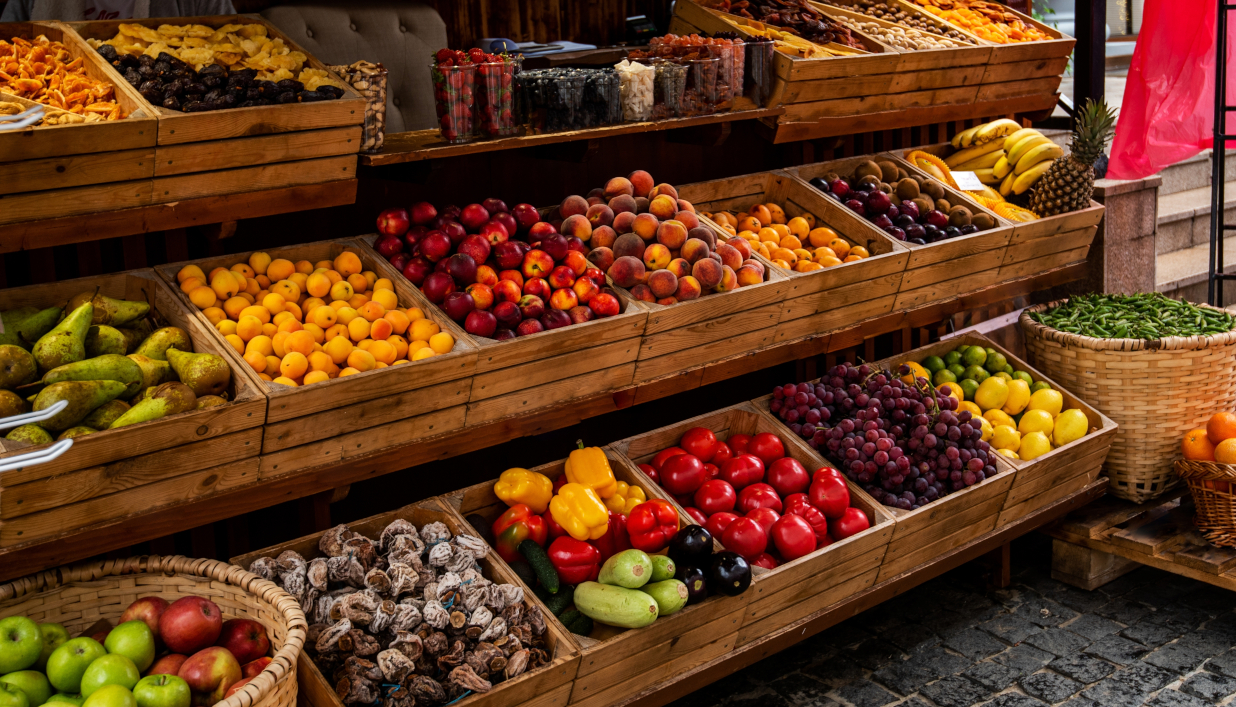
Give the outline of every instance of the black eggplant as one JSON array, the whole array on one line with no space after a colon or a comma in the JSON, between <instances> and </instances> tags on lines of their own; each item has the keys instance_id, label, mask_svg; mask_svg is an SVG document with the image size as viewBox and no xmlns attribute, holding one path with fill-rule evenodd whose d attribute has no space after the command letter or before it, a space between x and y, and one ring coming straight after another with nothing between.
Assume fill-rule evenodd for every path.
<instances>
[{"instance_id":1,"label":"black eggplant","mask_svg":"<svg viewBox=\"0 0 1236 707\"><path fill-rule=\"evenodd\" d=\"M713 539L709 532L700 525L688 525L678 531L669 544L668 554L679 567L687 566L704 567L708 566L713 550Z\"/></svg>"},{"instance_id":2,"label":"black eggplant","mask_svg":"<svg viewBox=\"0 0 1236 707\"><path fill-rule=\"evenodd\" d=\"M688 593L688 604L694 604L704 600L707 596L707 584L704 571L698 567L678 566L674 577L686 585Z\"/></svg>"},{"instance_id":3,"label":"black eggplant","mask_svg":"<svg viewBox=\"0 0 1236 707\"><path fill-rule=\"evenodd\" d=\"M750 585L752 578L750 565L741 556L729 551L723 551L716 554L713 558L709 574L709 586L715 592L731 596L737 596L746 590Z\"/></svg>"}]
</instances>

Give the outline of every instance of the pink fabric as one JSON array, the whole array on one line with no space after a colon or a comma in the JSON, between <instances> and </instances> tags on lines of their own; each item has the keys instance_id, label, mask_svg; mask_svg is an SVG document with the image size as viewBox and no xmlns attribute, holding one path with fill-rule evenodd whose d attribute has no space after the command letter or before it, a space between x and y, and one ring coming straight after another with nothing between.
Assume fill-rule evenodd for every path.
<instances>
[{"instance_id":1,"label":"pink fabric","mask_svg":"<svg viewBox=\"0 0 1236 707\"><path fill-rule=\"evenodd\" d=\"M1142 28L1135 48L1111 153L1107 177L1118 179L1139 179L1158 172L1167 166L1192 157L1213 145L1215 43L1217 0L1145 0ZM1236 68L1230 61L1236 40L1236 13L1230 13L1228 23L1228 102L1236 104ZM1228 116L1228 133L1236 132L1236 116ZM1229 141L1229 147L1236 147L1236 141Z\"/></svg>"}]
</instances>

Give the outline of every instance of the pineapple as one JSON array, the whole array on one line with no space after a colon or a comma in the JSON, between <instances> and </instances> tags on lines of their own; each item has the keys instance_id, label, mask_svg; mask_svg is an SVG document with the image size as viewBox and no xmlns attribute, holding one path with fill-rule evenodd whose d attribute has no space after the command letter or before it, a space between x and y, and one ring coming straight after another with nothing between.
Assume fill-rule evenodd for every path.
<instances>
[{"instance_id":1,"label":"pineapple","mask_svg":"<svg viewBox=\"0 0 1236 707\"><path fill-rule=\"evenodd\" d=\"M1028 208L1042 218L1075 211L1089 207L1095 180L1093 165L1102 153L1112 134L1116 117L1104 99L1096 103L1089 99L1078 113L1070 154L1057 158L1049 169L1037 183L1031 196Z\"/></svg>"}]
</instances>

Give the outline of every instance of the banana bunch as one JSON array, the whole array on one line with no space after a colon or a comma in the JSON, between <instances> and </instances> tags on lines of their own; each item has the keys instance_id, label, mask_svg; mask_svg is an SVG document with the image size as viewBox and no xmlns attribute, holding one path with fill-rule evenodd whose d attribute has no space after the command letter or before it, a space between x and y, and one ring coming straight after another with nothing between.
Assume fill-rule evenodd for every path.
<instances>
[{"instance_id":1,"label":"banana bunch","mask_svg":"<svg viewBox=\"0 0 1236 707\"><path fill-rule=\"evenodd\" d=\"M953 148L961 149L984 145L1005 137L1021 130L1021 126L1018 122L1008 119L1001 119L977 126L961 132L952 139Z\"/></svg>"},{"instance_id":2,"label":"banana bunch","mask_svg":"<svg viewBox=\"0 0 1236 707\"><path fill-rule=\"evenodd\" d=\"M1053 162L1064 155L1063 149L1036 130L1027 128L1008 135L1004 142L1006 156L1005 163L996 165L1001 171L1000 193L1005 196L1025 193L1049 170Z\"/></svg>"},{"instance_id":3,"label":"banana bunch","mask_svg":"<svg viewBox=\"0 0 1236 707\"><path fill-rule=\"evenodd\" d=\"M973 172L983 184L997 186L1001 196L1024 193L1048 171L1052 162L1063 155L1063 149L1032 128L1022 128L1016 121L1001 119L965 130L953 137L952 144L958 151L944 160L950 170Z\"/></svg>"}]
</instances>

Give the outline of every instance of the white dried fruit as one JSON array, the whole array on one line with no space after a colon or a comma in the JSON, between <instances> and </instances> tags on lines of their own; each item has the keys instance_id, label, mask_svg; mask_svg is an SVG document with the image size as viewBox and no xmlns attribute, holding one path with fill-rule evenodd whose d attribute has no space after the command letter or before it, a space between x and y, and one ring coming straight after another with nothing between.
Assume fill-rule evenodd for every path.
<instances>
[{"instance_id":1,"label":"white dried fruit","mask_svg":"<svg viewBox=\"0 0 1236 707\"><path fill-rule=\"evenodd\" d=\"M463 534L455 537L452 542L457 548L466 549L474 558L479 560L485 556L489 549L485 541L478 537L470 535Z\"/></svg>"},{"instance_id":2,"label":"white dried fruit","mask_svg":"<svg viewBox=\"0 0 1236 707\"><path fill-rule=\"evenodd\" d=\"M427 600L422 611L423 621L436 629L443 630L448 626L450 617L448 611L436 600Z\"/></svg>"},{"instance_id":3,"label":"white dried fruit","mask_svg":"<svg viewBox=\"0 0 1236 707\"><path fill-rule=\"evenodd\" d=\"M439 543L431 547L428 559L428 564L432 567L445 567L454 555L454 549L449 543Z\"/></svg>"},{"instance_id":4,"label":"white dried fruit","mask_svg":"<svg viewBox=\"0 0 1236 707\"><path fill-rule=\"evenodd\" d=\"M376 661L383 675L388 682L395 684L399 684L415 670L415 665L403 652L397 649L388 649L378 653Z\"/></svg>"},{"instance_id":5,"label":"white dried fruit","mask_svg":"<svg viewBox=\"0 0 1236 707\"><path fill-rule=\"evenodd\" d=\"M466 624L468 626L473 626L488 627L493 618L493 613L486 607L482 606L471 612Z\"/></svg>"},{"instance_id":6,"label":"white dried fruit","mask_svg":"<svg viewBox=\"0 0 1236 707\"><path fill-rule=\"evenodd\" d=\"M426 545L432 546L449 541L452 537L452 533L446 524L441 522L432 522L422 527L420 531L420 536Z\"/></svg>"},{"instance_id":7,"label":"white dried fruit","mask_svg":"<svg viewBox=\"0 0 1236 707\"><path fill-rule=\"evenodd\" d=\"M505 620L500 617L495 617L477 639L479 641L493 641L499 637L507 634L507 626Z\"/></svg>"}]
</instances>

